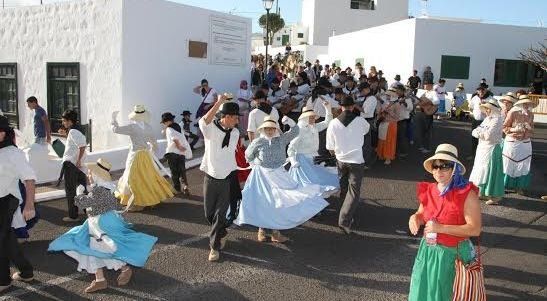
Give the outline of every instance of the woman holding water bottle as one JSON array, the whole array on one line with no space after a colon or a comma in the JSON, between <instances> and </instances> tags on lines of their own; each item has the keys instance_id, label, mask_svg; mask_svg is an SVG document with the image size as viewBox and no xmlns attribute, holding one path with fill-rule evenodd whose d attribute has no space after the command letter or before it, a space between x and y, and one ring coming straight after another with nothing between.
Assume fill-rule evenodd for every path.
<instances>
[{"instance_id":1,"label":"woman holding water bottle","mask_svg":"<svg viewBox=\"0 0 547 301\"><path fill-rule=\"evenodd\" d=\"M409 228L413 236L417 234L421 226L425 224L424 235L417 254L412 273L409 296L409 300L429 301L436 300L452 300L453 288L455 273L455 261L457 256L467 263L475 257L475 251L469 238L481 234L481 213L477 187L464 178L465 168L458 158L458 151L452 144L442 144L437 147L435 155L425 160L423 164L425 169L432 174L436 182L432 183L422 182L417 184L417 196L420 203L418 211L409 218Z\"/></svg>"}]
</instances>

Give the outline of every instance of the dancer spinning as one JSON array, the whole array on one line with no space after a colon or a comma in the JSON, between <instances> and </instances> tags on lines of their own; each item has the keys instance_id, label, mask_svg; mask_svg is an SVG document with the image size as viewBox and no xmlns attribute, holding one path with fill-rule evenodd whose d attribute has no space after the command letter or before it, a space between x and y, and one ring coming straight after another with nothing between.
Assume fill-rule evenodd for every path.
<instances>
[{"instance_id":1,"label":"dancer spinning","mask_svg":"<svg viewBox=\"0 0 547 301\"><path fill-rule=\"evenodd\" d=\"M490 205L497 204L504 195L503 168L501 141L502 143L503 117L500 115L501 109L497 101L492 98L487 103L480 105L481 109L486 117L480 125L472 131L472 135L480 140L479 141L472 170L469 180L479 187L481 197L488 198L486 204Z\"/></svg>"},{"instance_id":2,"label":"dancer spinning","mask_svg":"<svg viewBox=\"0 0 547 301\"><path fill-rule=\"evenodd\" d=\"M318 155L319 143L319 132L326 130L330 122L333 118L331 105L327 100L323 100L322 104L326 112L326 117L324 121L316 123L317 116L312 108L305 106L299 118L298 123L299 133L297 137L291 141L287 151L291 165L289 172L293 180L305 186L312 184L320 185L323 191L333 193L339 186L339 181L336 173L329 172L326 168L314 164L313 157Z\"/></svg>"},{"instance_id":3,"label":"dancer spinning","mask_svg":"<svg viewBox=\"0 0 547 301\"><path fill-rule=\"evenodd\" d=\"M112 113L112 129L114 133L130 136L131 143L124 172L118 183L117 191L117 195L121 200L121 204L128 205L129 198L133 195L134 199L130 209L132 211L141 211L147 206L153 206L158 204L162 201L174 196L173 189L167 181L160 173L154 162L153 155L149 148L149 143L152 147L152 150L156 148L156 141L153 135L151 126L149 124L149 114L142 105L136 105L133 112L129 114L129 119L133 123L123 126L118 125L117 119L118 111Z\"/></svg>"},{"instance_id":4,"label":"dancer spinning","mask_svg":"<svg viewBox=\"0 0 547 301\"><path fill-rule=\"evenodd\" d=\"M281 133L278 121L268 116L257 130L259 136L248 147L245 154L248 162L254 164L253 169L242 192L243 196L238 217L235 222L237 225L248 224L259 227L258 236L258 241L263 242L267 240L265 229L273 229L271 237L273 242L283 243L288 239L281 234L279 230L291 229L305 222L325 208L329 204L321 196L321 187L317 185L302 186L292 180L283 167L286 158L285 150L290 141L299 134L299 129L293 121L285 115L282 120L283 124L289 125L291 129L285 133Z\"/></svg>"},{"instance_id":5,"label":"dancer spinning","mask_svg":"<svg viewBox=\"0 0 547 301\"><path fill-rule=\"evenodd\" d=\"M89 180L92 188L88 195L80 194L74 198L77 206L81 209L85 209L88 217L84 224L73 228L52 242L49 246L48 251L63 251L78 262L77 271L85 270L89 273L95 274L95 279L83 292L90 293L105 289L108 287L104 274L103 268L122 271L116 281L120 287L129 283L132 275L132 270L129 265L140 267L144 266L157 239L156 237L133 231L130 224L126 222L116 210L118 205L117 200L114 196L115 185L112 181L109 171L112 164L100 158L96 163L90 163L86 164L90 171Z\"/></svg>"}]
</instances>

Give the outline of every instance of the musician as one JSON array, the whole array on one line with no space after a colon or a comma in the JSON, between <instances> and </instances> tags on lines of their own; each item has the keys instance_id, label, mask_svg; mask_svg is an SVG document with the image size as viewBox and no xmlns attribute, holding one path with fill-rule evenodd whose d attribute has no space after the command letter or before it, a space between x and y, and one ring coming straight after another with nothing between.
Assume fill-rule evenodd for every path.
<instances>
[{"instance_id":1,"label":"musician","mask_svg":"<svg viewBox=\"0 0 547 301\"><path fill-rule=\"evenodd\" d=\"M268 100L272 105L273 106L278 109L281 107L281 103L286 97L286 92L282 90L280 86L280 82L277 78L272 81L271 88L269 89L268 96Z\"/></svg>"},{"instance_id":2,"label":"musician","mask_svg":"<svg viewBox=\"0 0 547 301\"><path fill-rule=\"evenodd\" d=\"M370 131L366 134L364 138L363 151L363 155L365 163L365 168L371 167L373 158L373 149L377 144L377 130L375 126L375 121L378 105L379 105L376 96L373 95L369 84L365 82L359 85L360 96L356 99L358 103L363 103L361 116L371 125Z\"/></svg>"},{"instance_id":3,"label":"musician","mask_svg":"<svg viewBox=\"0 0 547 301\"><path fill-rule=\"evenodd\" d=\"M397 139L397 131L398 133L397 124L400 113L400 106L398 102L398 94L394 88L389 88L385 95L387 101L380 107L379 112L378 140L377 153L379 159L384 161L384 165L390 165L391 161L395 159Z\"/></svg>"},{"instance_id":4,"label":"musician","mask_svg":"<svg viewBox=\"0 0 547 301\"><path fill-rule=\"evenodd\" d=\"M254 100L258 106L249 113L249 118L247 130L248 136L251 143L255 139L256 135L255 135L258 128L263 122L265 117L269 116L275 120L279 120L279 113L277 109L271 106L270 102L267 99L266 94L260 90L255 93Z\"/></svg>"},{"instance_id":5,"label":"musician","mask_svg":"<svg viewBox=\"0 0 547 301\"><path fill-rule=\"evenodd\" d=\"M344 87L345 85L345 83L348 77L346 71L342 71L337 74L334 75L332 80L331 81L332 86L335 87Z\"/></svg>"},{"instance_id":6,"label":"musician","mask_svg":"<svg viewBox=\"0 0 547 301\"><path fill-rule=\"evenodd\" d=\"M406 96L405 89L404 85L400 85L395 88L397 95L397 100L400 107L399 114L399 119L397 123L397 152L399 157L403 158L407 157L409 149L409 140L407 136L407 131L410 124L410 114L414 108L412 99Z\"/></svg>"},{"instance_id":7,"label":"musician","mask_svg":"<svg viewBox=\"0 0 547 301\"><path fill-rule=\"evenodd\" d=\"M436 106L433 102L435 99L434 93L431 92L432 86L431 84L423 84L427 91L421 98L416 101L415 118L414 118L416 126L416 144L419 151L425 154L430 152L431 146L432 131L433 121L433 115L436 111Z\"/></svg>"},{"instance_id":8,"label":"musician","mask_svg":"<svg viewBox=\"0 0 547 301\"><path fill-rule=\"evenodd\" d=\"M348 75L344 86L343 90L345 94L351 96L355 98L358 93L359 95L359 91L356 85L355 80L352 75ZM357 106L363 105L361 103L357 103Z\"/></svg>"}]
</instances>

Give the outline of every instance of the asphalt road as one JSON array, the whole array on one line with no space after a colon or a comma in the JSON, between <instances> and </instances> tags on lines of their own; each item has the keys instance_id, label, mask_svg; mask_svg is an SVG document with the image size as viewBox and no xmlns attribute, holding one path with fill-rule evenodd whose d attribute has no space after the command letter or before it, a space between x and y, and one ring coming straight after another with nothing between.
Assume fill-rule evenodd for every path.
<instances>
[{"instance_id":1,"label":"asphalt road","mask_svg":"<svg viewBox=\"0 0 547 301\"><path fill-rule=\"evenodd\" d=\"M308 300L406 300L413 261L417 250L418 238L407 236L408 218L417 207L415 187L417 181L432 179L424 171L421 164L425 156L414 151L405 161L397 160L389 167L379 163L366 173L361 196L362 201L356 214L356 235L348 236L342 235L336 226L340 203L335 197L329 200L331 204L322 215L295 229L284 232L291 240L287 244L259 243L256 239L256 229L252 227L231 227L226 249L218 263L207 262L209 228L203 215L202 196L202 174L197 168L188 172L192 195L189 199L175 199L144 212L126 214L126 218L140 231L157 236L159 240L145 268L135 270L134 277L128 286L122 288L115 286L116 273L108 272L109 289L92 295L86 295L81 292L92 279L92 275L76 272L76 262L63 253L46 253L49 242L73 226L60 221L66 212L64 199L37 204L43 218L32 231L30 241L24 244L25 253L36 268L35 279L30 285L17 283L1 296L0 300ZM547 142L547 129L537 129L534 144L534 179L532 197L509 195L503 202L503 206L483 206L483 233L480 240L489 300L547 300L547 219L545 215L547 203L538 199L537 194L546 192ZM434 142L451 142L457 145L464 156L469 155L470 143L469 124L443 121L435 123ZM465 162L470 171L472 162Z\"/></svg>"}]
</instances>

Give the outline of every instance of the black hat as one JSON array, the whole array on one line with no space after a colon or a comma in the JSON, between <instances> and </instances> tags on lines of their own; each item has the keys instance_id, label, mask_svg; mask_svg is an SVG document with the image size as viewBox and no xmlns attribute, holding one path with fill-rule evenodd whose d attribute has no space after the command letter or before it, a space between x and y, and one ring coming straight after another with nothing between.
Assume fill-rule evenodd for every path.
<instances>
[{"instance_id":1,"label":"black hat","mask_svg":"<svg viewBox=\"0 0 547 301\"><path fill-rule=\"evenodd\" d=\"M366 82L362 82L364 83L359 84L358 89L360 91L364 90L362 89L370 88L370 85Z\"/></svg>"},{"instance_id":2,"label":"black hat","mask_svg":"<svg viewBox=\"0 0 547 301\"><path fill-rule=\"evenodd\" d=\"M328 78L322 77L318 80L318 86L321 86L325 88L330 88L332 87L332 83L330 82Z\"/></svg>"},{"instance_id":3,"label":"black hat","mask_svg":"<svg viewBox=\"0 0 547 301\"><path fill-rule=\"evenodd\" d=\"M339 76L347 76L347 72L345 71L341 71L339 74Z\"/></svg>"},{"instance_id":4,"label":"black hat","mask_svg":"<svg viewBox=\"0 0 547 301\"><path fill-rule=\"evenodd\" d=\"M341 100L340 101L340 105L343 106L351 106L355 104L354 99L353 97L348 95Z\"/></svg>"},{"instance_id":5,"label":"black hat","mask_svg":"<svg viewBox=\"0 0 547 301\"><path fill-rule=\"evenodd\" d=\"M163 113L161 117L161 123L164 123L168 121L172 121L174 120L176 116L175 116L171 113L169 112L165 112L167 113Z\"/></svg>"},{"instance_id":6,"label":"black hat","mask_svg":"<svg viewBox=\"0 0 547 301\"><path fill-rule=\"evenodd\" d=\"M5 130L11 129L8 118L6 116L0 115L0 129Z\"/></svg>"},{"instance_id":7,"label":"black hat","mask_svg":"<svg viewBox=\"0 0 547 301\"><path fill-rule=\"evenodd\" d=\"M190 111L186 110L185 109L181 115L184 116L191 116L192 115Z\"/></svg>"},{"instance_id":8,"label":"black hat","mask_svg":"<svg viewBox=\"0 0 547 301\"><path fill-rule=\"evenodd\" d=\"M401 76L398 74L397 74L394 79L397 80L401 80Z\"/></svg>"},{"instance_id":9,"label":"black hat","mask_svg":"<svg viewBox=\"0 0 547 301\"><path fill-rule=\"evenodd\" d=\"M233 102L227 102L223 104L218 112L224 115L235 115L242 116L239 112L239 106L237 103Z\"/></svg>"}]
</instances>

